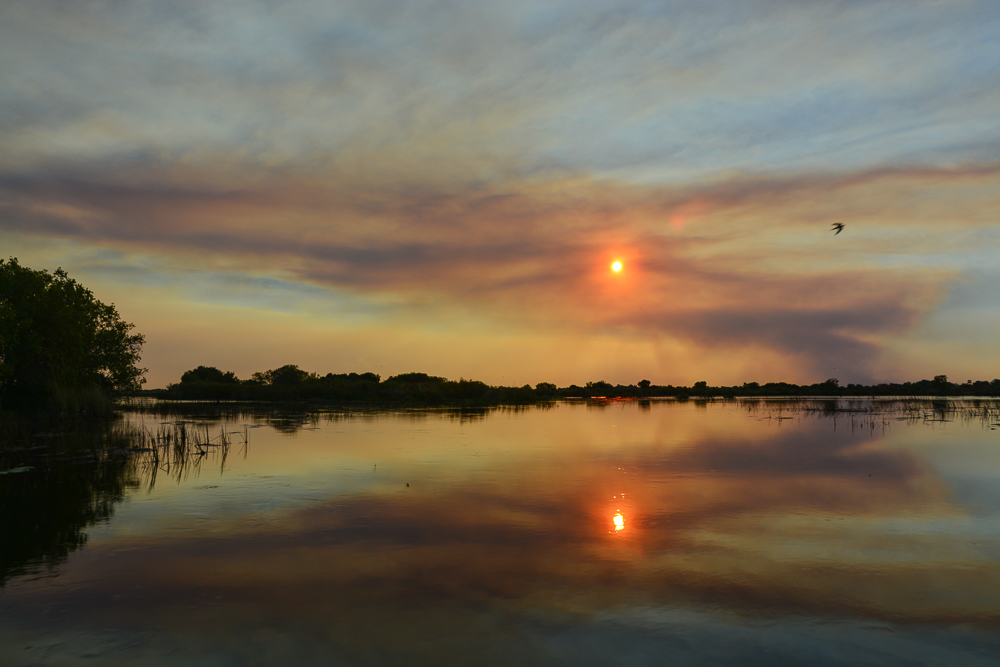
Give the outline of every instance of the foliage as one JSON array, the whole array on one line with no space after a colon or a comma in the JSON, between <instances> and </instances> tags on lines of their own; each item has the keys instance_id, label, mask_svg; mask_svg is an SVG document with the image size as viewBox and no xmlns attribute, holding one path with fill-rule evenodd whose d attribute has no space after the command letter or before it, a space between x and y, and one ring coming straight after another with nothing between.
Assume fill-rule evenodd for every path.
<instances>
[{"instance_id":1,"label":"foliage","mask_svg":"<svg viewBox=\"0 0 1000 667\"><path fill-rule=\"evenodd\" d=\"M553 397L556 395L558 388L555 383L541 382L535 385L535 392L540 396L546 396Z\"/></svg>"},{"instance_id":2,"label":"foliage","mask_svg":"<svg viewBox=\"0 0 1000 667\"><path fill-rule=\"evenodd\" d=\"M299 385L308 379L316 379L315 374L311 374L301 369L296 365L286 365L279 368L252 374L251 381L258 384L270 386L288 386Z\"/></svg>"},{"instance_id":3,"label":"foliage","mask_svg":"<svg viewBox=\"0 0 1000 667\"><path fill-rule=\"evenodd\" d=\"M368 372L360 374L352 372L348 374L338 374L328 373L323 378L324 381L331 382L343 381L352 382L373 382L377 384L380 380L380 376L376 373Z\"/></svg>"},{"instance_id":4,"label":"foliage","mask_svg":"<svg viewBox=\"0 0 1000 667\"><path fill-rule=\"evenodd\" d=\"M606 395L613 392L614 388L611 384L602 380L595 382L587 382L585 388L593 395Z\"/></svg>"},{"instance_id":5,"label":"foliage","mask_svg":"<svg viewBox=\"0 0 1000 667\"><path fill-rule=\"evenodd\" d=\"M405 373L390 377L385 382L394 383L418 384L425 383L439 383L447 381L444 377L430 376L426 373L415 372Z\"/></svg>"},{"instance_id":6,"label":"foliage","mask_svg":"<svg viewBox=\"0 0 1000 667\"><path fill-rule=\"evenodd\" d=\"M102 392L138 389L143 383L146 370L138 366L144 336L132 332L134 325L123 321L113 305L107 305L96 299L91 291L70 278L61 268L52 273L22 267L14 257L8 261L0 260L0 406L37 409L56 406L59 397L96 388Z\"/></svg>"},{"instance_id":7,"label":"foliage","mask_svg":"<svg viewBox=\"0 0 1000 667\"><path fill-rule=\"evenodd\" d=\"M185 372L181 377L181 383L205 382L208 383L233 384L238 384L239 380L233 372L224 372L215 367L198 366L197 368Z\"/></svg>"},{"instance_id":8,"label":"foliage","mask_svg":"<svg viewBox=\"0 0 1000 667\"><path fill-rule=\"evenodd\" d=\"M177 399L248 401L301 401L343 405L384 406L447 406L468 408L501 405L521 405L564 399L614 400L623 399L647 399L657 397L702 401L714 398L820 396L1000 396L1000 380L969 382L961 385L950 383L942 376L913 383L842 386L836 377L810 385L799 385L782 382L746 382L736 386L711 386L704 379L689 386L656 385L645 379L630 385L615 385L602 380L560 388L554 383L545 382L519 387L491 386L479 381L462 379L458 381L416 372L399 374L382 381L376 373L328 373L322 376L307 372L294 365L254 374L251 380L239 382L233 374L203 367L185 373L180 384L169 385L164 398ZM210 375L217 379L213 381L187 381L191 378L206 378Z\"/></svg>"}]
</instances>

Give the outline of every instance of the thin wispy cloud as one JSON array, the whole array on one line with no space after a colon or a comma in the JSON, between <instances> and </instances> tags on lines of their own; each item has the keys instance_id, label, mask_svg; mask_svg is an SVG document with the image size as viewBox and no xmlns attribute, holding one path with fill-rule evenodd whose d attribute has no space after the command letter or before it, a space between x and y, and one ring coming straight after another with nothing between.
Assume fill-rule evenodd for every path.
<instances>
[{"instance_id":1,"label":"thin wispy cloud","mask_svg":"<svg viewBox=\"0 0 1000 667\"><path fill-rule=\"evenodd\" d=\"M407 299L519 336L583 335L630 345L639 340L731 358L764 350L783 360L790 380L821 379L833 368L858 381L901 369L891 350L929 327L966 270L982 269L980 234L997 227L1000 77L999 10L991 2L750 2L482 3L150 2L10 2L0 12L0 229L8 234L164 257L246 285L273 275L341 302L404 305L384 320L386 338L400 331ZM616 257L628 267L615 283L605 269ZM835 240L827 232L835 221L849 224ZM464 374L496 376L493 364ZM172 293L198 292L179 279ZM567 355L564 378L578 379ZM410 313L418 327L423 307Z\"/></svg>"}]
</instances>

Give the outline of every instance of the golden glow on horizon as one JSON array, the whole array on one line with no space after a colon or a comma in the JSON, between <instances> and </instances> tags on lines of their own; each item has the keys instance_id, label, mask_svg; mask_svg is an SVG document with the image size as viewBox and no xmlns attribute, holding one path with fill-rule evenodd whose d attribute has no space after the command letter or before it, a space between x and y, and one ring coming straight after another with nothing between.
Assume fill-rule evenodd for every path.
<instances>
[{"instance_id":1,"label":"golden glow on horizon","mask_svg":"<svg viewBox=\"0 0 1000 667\"><path fill-rule=\"evenodd\" d=\"M517 6L499 22L478 11L446 13L458 36L488 30L489 39L443 45L416 37L439 17L418 12L380 39L376 59L353 37L323 54L325 75L272 50L330 26L358 35L381 34L381 18L359 10L299 9L277 24L220 2L202 30L178 21L177 38L151 49L135 36L162 34L146 12L116 12L114 31L103 22L76 21L44 4L4 5L24 42L4 44L6 72L53 94L52 113L19 116L5 127L0 244L32 269L63 267L146 338L141 362L150 388L168 386L201 362L245 377L293 362L310 373L377 372L383 377L414 371L503 385L629 383L738 385L753 379L810 384L836 375L842 382L915 381L938 374L988 380L1000 365L1000 347L984 344L1000 319L989 281L995 268L981 251L1000 218L999 163L981 151L979 137L1000 132L1000 120L987 103L913 107L906 119L922 132L886 132L895 99L939 99L940 77L925 74L938 62L980 62L993 43L967 37L982 10L950 11L946 22L917 2L905 19L940 37L949 55L921 48L919 40L872 38L864 5L836 13L837 35L875 61L905 66L884 94L881 70L837 58L844 40L818 40L808 62L787 62L774 56L773 36L827 30L827 13L812 9L769 18L746 40L729 12L646 15L625 2L613 25L590 26L570 3L547 10L542 39L521 40L523 27L539 19ZM782 105L730 105L745 90L869 110L855 127L834 114L805 115L800 131L825 147L821 154L789 133L770 143L752 139L787 125ZM663 67L655 57L665 25L681 34L710 26L707 45L670 41L670 58L692 57L693 69ZM835 251L815 220L853 220L850 252ZM999 92L987 80L957 68L968 99L987 100ZM563 66L551 47L586 42L587 66ZM742 54L738 74L688 50ZM35 87L7 86L4 99L31 109ZM201 49L219 59L209 68L192 67L185 54ZM423 75L441 87L399 95ZM848 104L836 93L846 76L858 85ZM116 68L138 73L132 85L105 77ZM142 73L156 71L172 82L166 87ZM367 94L353 96L350 82L362 80ZM69 177L83 163L88 185ZM43 42L63 45L33 56ZM137 236L128 220L143 220Z\"/></svg>"}]
</instances>

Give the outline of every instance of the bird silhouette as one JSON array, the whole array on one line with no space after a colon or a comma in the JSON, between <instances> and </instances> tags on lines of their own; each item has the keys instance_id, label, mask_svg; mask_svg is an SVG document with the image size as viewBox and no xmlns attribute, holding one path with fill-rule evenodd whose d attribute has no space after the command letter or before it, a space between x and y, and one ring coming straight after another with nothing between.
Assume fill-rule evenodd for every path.
<instances>
[{"instance_id":1,"label":"bird silhouette","mask_svg":"<svg viewBox=\"0 0 1000 667\"><path fill-rule=\"evenodd\" d=\"M831 228L835 230L835 235L838 235L844 229L845 225L842 223L833 223Z\"/></svg>"}]
</instances>

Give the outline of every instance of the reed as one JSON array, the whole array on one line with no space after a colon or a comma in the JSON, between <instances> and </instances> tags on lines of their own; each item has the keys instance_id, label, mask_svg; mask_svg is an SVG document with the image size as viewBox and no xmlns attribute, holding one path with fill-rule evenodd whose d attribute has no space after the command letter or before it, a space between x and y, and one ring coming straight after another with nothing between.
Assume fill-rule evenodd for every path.
<instances>
[{"instance_id":1,"label":"reed","mask_svg":"<svg viewBox=\"0 0 1000 667\"><path fill-rule=\"evenodd\" d=\"M892 421L923 423L960 421L964 423L978 422L985 427L1000 428L1000 398L937 399L918 397L832 398L802 398L792 397L783 399L737 399L737 403L751 414L761 419L778 420L787 419L789 414L817 415L837 420L847 418L847 423L855 428L884 428Z\"/></svg>"},{"instance_id":2,"label":"reed","mask_svg":"<svg viewBox=\"0 0 1000 667\"><path fill-rule=\"evenodd\" d=\"M197 476L205 462L218 461L220 473L224 472L233 441L230 435L239 435L243 443L243 451L247 449L249 437L247 429L241 432L227 432L223 423L218 434L213 436L209 424L200 425L187 421L160 424L154 431L141 425L133 436L133 466L139 476L142 487L151 493L160 472L179 483L193 475Z\"/></svg>"}]
</instances>

